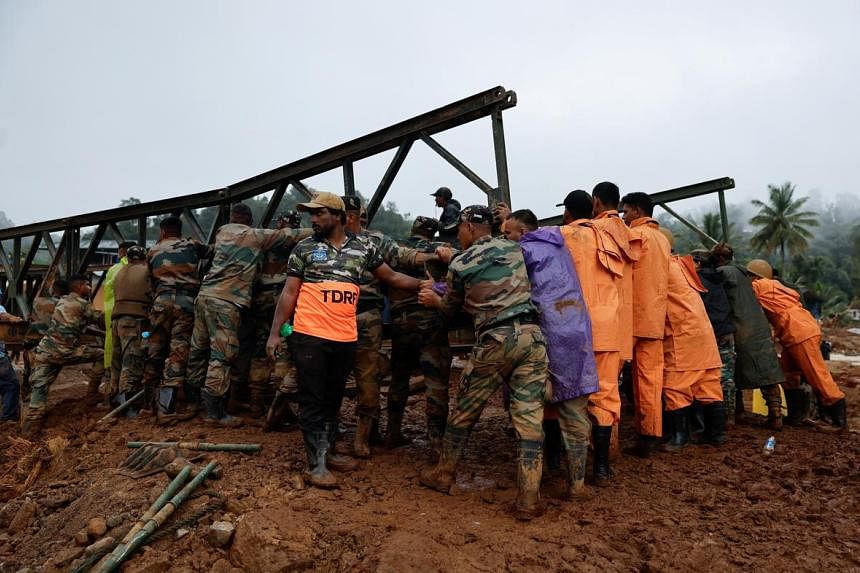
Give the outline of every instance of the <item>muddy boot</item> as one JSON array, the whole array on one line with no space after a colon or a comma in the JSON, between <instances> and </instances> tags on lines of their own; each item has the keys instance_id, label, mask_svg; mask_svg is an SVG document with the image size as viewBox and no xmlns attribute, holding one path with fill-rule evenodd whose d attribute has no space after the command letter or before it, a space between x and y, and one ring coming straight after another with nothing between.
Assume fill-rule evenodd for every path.
<instances>
[{"instance_id":1,"label":"muddy boot","mask_svg":"<svg viewBox=\"0 0 860 573\"><path fill-rule=\"evenodd\" d=\"M338 426L336 423L328 426L329 447L326 461L327 465L331 470L343 473L355 471L359 466L359 462L353 457L337 453L335 450L335 445L338 434Z\"/></svg>"},{"instance_id":2,"label":"muddy boot","mask_svg":"<svg viewBox=\"0 0 860 573\"><path fill-rule=\"evenodd\" d=\"M720 446L726 442L726 419L724 402L717 402L708 404L703 406L705 428L704 435L704 441L711 445Z\"/></svg>"},{"instance_id":3,"label":"muddy boot","mask_svg":"<svg viewBox=\"0 0 860 573\"><path fill-rule=\"evenodd\" d=\"M540 486L542 474L543 459L543 450L541 441L521 440L518 453L518 493L513 512L515 519L526 521L539 517L545 512L545 506L540 498Z\"/></svg>"},{"instance_id":4,"label":"muddy boot","mask_svg":"<svg viewBox=\"0 0 860 573\"><path fill-rule=\"evenodd\" d=\"M227 414L224 407L225 399L223 396L216 396L204 389L201 394L206 413L204 419L205 423L231 428L240 427L243 423L242 419Z\"/></svg>"},{"instance_id":5,"label":"muddy boot","mask_svg":"<svg viewBox=\"0 0 860 573\"><path fill-rule=\"evenodd\" d=\"M787 406L787 414L783 419L783 424L791 426L802 426L807 419L809 408L809 402L807 394L803 389L788 389L784 390L786 404Z\"/></svg>"},{"instance_id":6,"label":"muddy boot","mask_svg":"<svg viewBox=\"0 0 860 573\"><path fill-rule=\"evenodd\" d=\"M388 419L386 441L386 448L392 449L408 445L413 441L402 434L402 425L405 412L406 404L399 404L395 403L388 406Z\"/></svg>"},{"instance_id":7,"label":"muddy boot","mask_svg":"<svg viewBox=\"0 0 860 573\"><path fill-rule=\"evenodd\" d=\"M268 410L263 427L264 432L274 431L285 421L291 424L298 424L298 419L290 404L290 395L281 391L277 391L273 401Z\"/></svg>"},{"instance_id":8,"label":"muddy boot","mask_svg":"<svg viewBox=\"0 0 860 573\"><path fill-rule=\"evenodd\" d=\"M370 435L372 430L374 419L366 415L359 415L354 440L354 455L358 458L365 459L370 457Z\"/></svg>"},{"instance_id":9,"label":"muddy boot","mask_svg":"<svg viewBox=\"0 0 860 573\"><path fill-rule=\"evenodd\" d=\"M626 452L628 453L641 458L648 458L656 450L660 440L657 436L639 435L635 445Z\"/></svg>"},{"instance_id":10,"label":"muddy boot","mask_svg":"<svg viewBox=\"0 0 860 573\"><path fill-rule=\"evenodd\" d=\"M258 420L262 418L266 415L267 411L265 407L263 395L252 391L248 408L248 416L252 419Z\"/></svg>"},{"instance_id":11,"label":"muddy boot","mask_svg":"<svg viewBox=\"0 0 860 573\"><path fill-rule=\"evenodd\" d=\"M847 413L847 403L844 397L833 404L826 407L829 413L830 419L833 426L844 430L848 430Z\"/></svg>"},{"instance_id":12,"label":"muddy boot","mask_svg":"<svg viewBox=\"0 0 860 573\"><path fill-rule=\"evenodd\" d=\"M559 469L561 465L562 443L562 435L558 419L543 420L543 428L545 437L544 442L544 457L546 461L546 468L550 471Z\"/></svg>"},{"instance_id":13,"label":"muddy boot","mask_svg":"<svg viewBox=\"0 0 860 573\"><path fill-rule=\"evenodd\" d=\"M599 487L605 487L609 486L613 475L609 462L609 452L613 429L613 426L600 426L594 425L592 430L593 452L593 476L595 485Z\"/></svg>"},{"instance_id":14,"label":"muddy boot","mask_svg":"<svg viewBox=\"0 0 860 573\"><path fill-rule=\"evenodd\" d=\"M585 478L588 449L587 442L580 444L566 444L569 483L567 493L567 498L570 499L581 497L585 489Z\"/></svg>"},{"instance_id":15,"label":"muddy boot","mask_svg":"<svg viewBox=\"0 0 860 573\"><path fill-rule=\"evenodd\" d=\"M438 462L441 451L443 438L445 431L446 419L442 417L427 415L427 433L429 450L428 455L429 460L434 463Z\"/></svg>"},{"instance_id":16,"label":"muddy boot","mask_svg":"<svg viewBox=\"0 0 860 573\"><path fill-rule=\"evenodd\" d=\"M31 440L38 437L41 433L43 426L45 414L44 408L40 408L36 409L32 408L28 408L27 411L23 417L21 427L21 436L26 439Z\"/></svg>"},{"instance_id":17,"label":"muddy boot","mask_svg":"<svg viewBox=\"0 0 860 573\"><path fill-rule=\"evenodd\" d=\"M766 425L767 428L774 431L781 431L783 426L783 421L781 399L779 385L775 385L765 386L760 389L767 405L768 411L768 415Z\"/></svg>"},{"instance_id":18,"label":"muddy boot","mask_svg":"<svg viewBox=\"0 0 860 573\"><path fill-rule=\"evenodd\" d=\"M329 438L327 432L313 432L303 431L303 436L305 444L308 461L309 470L303 474L306 482L313 486L324 489L330 489L338 487L338 481L334 475L330 472L327 466L327 455L329 447Z\"/></svg>"},{"instance_id":19,"label":"muddy boot","mask_svg":"<svg viewBox=\"0 0 860 573\"><path fill-rule=\"evenodd\" d=\"M690 441L695 444L702 444L705 440L705 433L706 429L704 407L701 403L696 402L691 406L689 423L690 425Z\"/></svg>"},{"instance_id":20,"label":"muddy boot","mask_svg":"<svg viewBox=\"0 0 860 573\"><path fill-rule=\"evenodd\" d=\"M438 463L432 468L424 471L420 474L419 481L424 486L448 494L455 480L455 471L463 449L468 434L457 430L452 430L448 428L443 439Z\"/></svg>"},{"instance_id":21,"label":"muddy boot","mask_svg":"<svg viewBox=\"0 0 860 573\"><path fill-rule=\"evenodd\" d=\"M672 411L666 412L664 415L670 419L671 432L669 441L662 445L662 450L669 452L674 452L682 449L688 445L689 441L689 427L688 423L689 407L685 407Z\"/></svg>"}]
</instances>

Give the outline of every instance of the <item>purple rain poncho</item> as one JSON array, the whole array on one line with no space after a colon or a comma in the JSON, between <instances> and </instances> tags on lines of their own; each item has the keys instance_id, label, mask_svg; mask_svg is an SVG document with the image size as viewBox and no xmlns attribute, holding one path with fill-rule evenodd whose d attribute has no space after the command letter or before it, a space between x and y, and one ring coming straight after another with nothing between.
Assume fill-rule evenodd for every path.
<instances>
[{"instance_id":1,"label":"purple rain poncho","mask_svg":"<svg viewBox=\"0 0 860 573\"><path fill-rule=\"evenodd\" d=\"M552 404L592 393L598 390L598 380L592 342L592 327L577 274L561 233L557 227L544 227L523 235L520 242L531 285L531 300L539 311L539 324L546 340L550 379L553 387Z\"/></svg>"}]
</instances>

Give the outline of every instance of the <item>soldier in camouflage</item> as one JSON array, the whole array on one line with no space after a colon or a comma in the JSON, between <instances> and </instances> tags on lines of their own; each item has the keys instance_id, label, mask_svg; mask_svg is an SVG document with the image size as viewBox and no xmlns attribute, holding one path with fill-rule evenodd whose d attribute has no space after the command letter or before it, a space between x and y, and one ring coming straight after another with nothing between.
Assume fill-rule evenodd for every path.
<instances>
[{"instance_id":1,"label":"soldier in camouflage","mask_svg":"<svg viewBox=\"0 0 860 573\"><path fill-rule=\"evenodd\" d=\"M390 448L405 442L402 432L402 421L409 393L409 380L413 370L419 366L426 388L426 408L427 434L433 458L437 456L440 449L448 415L451 356L446 320L438 311L421 305L415 293L393 289L388 293L391 304L392 327L391 381L388 397L388 419L387 438ZM435 253L436 248L451 245L431 240L439 228L439 222L434 218L419 216L413 223L411 236L404 242L404 246L426 253ZM402 271L419 279L425 279L428 271L424 269ZM430 272L438 280L443 280L445 275L438 272Z\"/></svg>"},{"instance_id":2,"label":"soldier in camouflage","mask_svg":"<svg viewBox=\"0 0 860 573\"><path fill-rule=\"evenodd\" d=\"M359 286L363 272L368 271L376 278L394 287L417 290L420 281L395 272L386 264L375 243L345 230L346 217L344 201L332 193L318 193L311 202L301 204L296 208L310 213L314 236L298 243L291 254L288 265L288 278L276 309L267 345L267 352L272 359L283 349L283 340L279 332L284 324L292 321L293 331L290 346L297 372L300 415L309 468L305 478L316 487L337 487L337 480L328 470L349 471L357 467L356 460L335 453L334 443L337 436L338 418L347 377L353 366L358 335L355 316L359 298Z\"/></svg>"},{"instance_id":3,"label":"soldier in camouflage","mask_svg":"<svg viewBox=\"0 0 860 573\"><path fill-rule=\"evenodd\" d=\"M45 415L49 389L63 367L76 364L93 363L93 367L89 375L89 385L88 396L97 396L99 385L105 370L103 360L104 349L99 346L81 345L80 338L88 324L100 325L103 318L102 313L94 310L88 299L91 289L87 277L80 275L73 275L68 280L71 293L59 300L52 317L51 322L46 334L33 353L33 369L30 380L32 388L29 406L22 428L22 435L29 437L39 434Z\"/></svg>"},{"instance_id":4,"label":"soldier in camouflage","mask_svg":"<svg viewBox=\"0 0 860 573\"><path fill-rule=\"evenodd\" d=\"M118 406L131 398L140 388L146 351L142 341L142 333L149 330L148 314L152 298L151 284L145 249L139 246L132 246L127 251L128 265L123 266L116 275L114 283L115 302L113 307L112 326L114 337L113 354L111 363L113 375L116 371L116 378L111 381L116 393L115 401ZM131 408L126 411L127 415L134 415L137 411Z\"/></svg>"},{"instance_id":5,"label":"soldier in camouflage","mask_svg":"<svg viewBox=\"0 0 860 573\"><path fill-rule=\"evenodd\" d=\"M200 402L199 389L187 384L185 388L189 408L185 415L177 414L176 405L178 391L186 380L186 371L194 322L194 301L199 289L200 281L199 267L201 260L211 257L210 247L192 239L182 237L182 222L179 217L169 216L161 221L159 241L148 251L147 260L154 291L154 298L149 315L151 333L144 370L144 386L154 390L157 386L156 399L157 423L164 424L180 419L188 419L195 414Z\"/></svg>"},{"instance_id":6,"label":"soldier in camouflage","mask_svg":"<svg viewBox=\"0 0 860 573\"><path fill-rule=\"evenodd\" d=\"M41 296L34 299L29 319L30 323L28 333L36 334L43 337L47 331L56 305L63 296L69 294L69 289L68 282L63 279L57 279L52 284L50 290L50 296Z\"/></svg>"},{"instance_id":7,"label":"soldier in camouflage","mask_svg":"<svg viewBox=\"0 0 860 573\"><path fill-rule=\"evenodd\" d=\"M250 306L253 286L264 252L282 246L289 246L310 235L310 230L281 229L275 230L252 228L253 217L249 206L239 203L231 207L230 222L220 228L216 236L212 265L203 280L195 305L195 319L188 365L188 384L202 389L201 397L206 409L205 421L223 426L234 427L242 424L241 419L228 415L225 410L226 396L230 386L230 370L239 350L238 332L241 310Z\"/></svg>"},{"instance_id":8,"label":"soldier in camouflage","mask_svg":"<svg viewBox=\"0 0 860 573\"><path fill-rule=\"evenodd\" d=\"M439 461L435 467L421 474L420 480L423 485L448 493L454 481L456 467L470 433L490 398L504 382L510 391L512 423L519 438L518 459L518 493L514 514L517 519L528 520L544 513L539 493L543 462L543 434L542 425L547 373L547 358L545 342L537 322L536 310L530 299L530 285L521 249L517 243L504 238L491 236L493 214L486 206L474 205L462 209L458 229L458 240L465 250L452 260L450 249L437 249L441 259L450 262L444 298L437 293L433 281L424 281L419 296L419 302L449 315L461 307L474 318L476 338L469 361L460 378L456 408L448 420Z\"/></svg>"}]
</instances>

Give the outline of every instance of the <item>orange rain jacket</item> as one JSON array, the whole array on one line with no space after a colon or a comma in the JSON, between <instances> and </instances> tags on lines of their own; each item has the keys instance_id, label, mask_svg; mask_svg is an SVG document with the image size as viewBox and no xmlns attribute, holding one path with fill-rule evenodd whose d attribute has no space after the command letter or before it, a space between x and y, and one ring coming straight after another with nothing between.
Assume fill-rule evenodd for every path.
<instances>
[{"instance_id":1,"label":"orange rain jacket","mask_svg":"<svg viewBox=\"0 0 860 573\"><path fill-rule=\"evenodd\" d=\"M664 335L666 317L670 246L667 239L659 230L659 223L651 217L643 217L633 221L630 226L630 234L635 239L639 239L641 243L641 252L638 260L633 263L633 336L641 338L662 339Z\"/></svg>"},{"instance_id":2,"label":"orange rain jacket","mask_svg":"<svg viewBox=\"0 0 860 573\"><path fill-rule=\"evenodd\" d=\"M669 371L700 371L721 367L722 363L715 335L700 293L708 292L699 279L691 256L672 255L669 260L668 294L667 314L665 322L665 334L663 342L664 356L664 370Z\"/></svg>"}]
</instances>

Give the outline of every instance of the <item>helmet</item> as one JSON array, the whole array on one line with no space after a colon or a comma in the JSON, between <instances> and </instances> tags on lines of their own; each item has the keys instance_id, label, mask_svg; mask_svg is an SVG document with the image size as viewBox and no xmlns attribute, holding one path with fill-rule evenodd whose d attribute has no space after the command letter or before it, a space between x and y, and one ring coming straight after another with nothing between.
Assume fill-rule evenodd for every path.
<instances>
[{"instance_id":1,"label":"helmet","mask_svg":"<svg viewBox=\"0 0 860 573\"><path fill-rule=\"evenodd\" d=\"M772 267L770 265L767 261L760 259L754 259L749 262L746 268L748 272L761 278L772 279L773 275Z\"/></svg>"}]
</instances>

